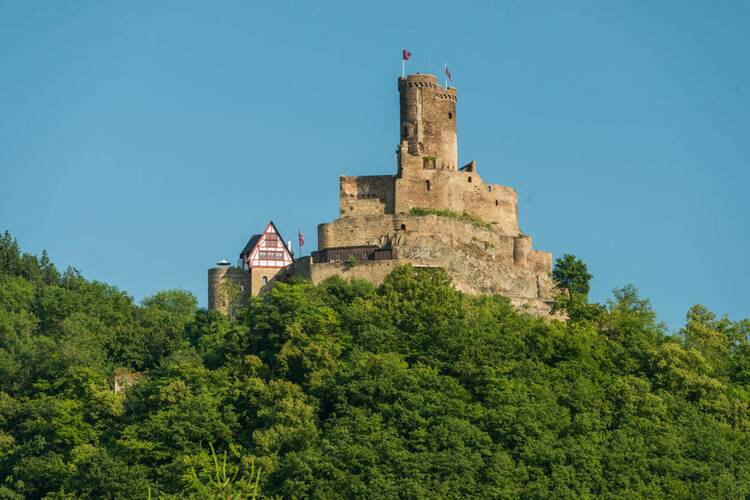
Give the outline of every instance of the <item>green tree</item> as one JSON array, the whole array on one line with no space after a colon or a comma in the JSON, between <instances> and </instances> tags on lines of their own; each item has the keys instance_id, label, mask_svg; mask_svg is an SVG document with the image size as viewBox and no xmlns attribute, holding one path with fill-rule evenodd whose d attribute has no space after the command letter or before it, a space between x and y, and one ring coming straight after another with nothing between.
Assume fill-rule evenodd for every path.
<instances>
[{"instance_id":1,"label":"green tree","mask_svg":"<svg viewBox=\"0 0 750 500\"><path fill-rule=\"evenodd\" d=\"M4 274L15 275L20 274L21 264L21 252L17 240L6 230L0 237L0 273Z\"/></svg>"},{"instance_id":2,"label":"green tree","mask_svg":"<svg viewBox=\"0 0 750 500\"><path fill-rule=\"evenodd\" d=\"M566 254L556 260L552 273L552 277L556 283L558 288L567 292L568 296L576 294L584 296L588 296L592 275L588 273L586 264L581 260L570 254Z\"/></svg>"},{"instance_id":3,"label":"green tree","mask_svg":"<svg viewBox=\"0 0 750 500\"><path fill-rule=\"evenodd\" d=\"M191 293L179 290L172 290L158 293L142 301L142 307L139 311L138 320L143 330L145 346L147 357L145 363L147 367L155 367L163 357L186 346L185 337L185 330L195 317L196 312L197 300Z\"/></svg>"},{"instance_id":4,"label":"green tree","mask_svg":"<svg viewBox=\"0 0 750 500\"><path fill-rule=\"evenodd\" d=\"M189 494L198 498L250 499L255 500L260 492L259 483L262 469L256 467L253 459L249 459L250 466L246 469L227 461L227 454L226 450L221 457L216 454L213 445L210 445L211 454L210 455L211 465L206 465L205 459L198 470L195 466L191 467L186 475L185 481L187 485L186 489Z\"/></svg>"},{"instance_id":5,"label":"green tree","mask_svg":"<svg viewBox=\"0 0 750 500\"><path fill-rule=\"evenodd\" d=\"M586 264L572 255L567 254L556 260L552 275L557 288L560 292L553 308L554 311L563 311L570 321L596 321L604 311L603 307L598 304L589 304L588 297L592 275L588 273Z\"/></svg>"}]
</instances>

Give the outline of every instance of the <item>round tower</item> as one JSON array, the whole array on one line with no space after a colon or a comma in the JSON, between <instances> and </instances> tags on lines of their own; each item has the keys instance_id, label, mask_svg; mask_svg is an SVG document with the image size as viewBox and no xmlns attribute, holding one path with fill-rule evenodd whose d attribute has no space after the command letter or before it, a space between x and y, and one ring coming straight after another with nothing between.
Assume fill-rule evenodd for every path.
<instances>
[{"instance_id":1,"label":"round tower","mask_svg":"<svg viewBox=\"0 0 750 500\"><path fill-rule=\"evenodd\" d=\"M227 315L233 316L240 308L246 304L250 293L250 272L240 268L221 265L208 270L208 309L219 311Z\"/></svg>"},{"instance_id":2,"label":"round tower","mask_svg":"<svg viewBox=\"0 0 750 500\"><path fill-rule=\"evenodd\" d=\"M225 290L223 286L225 276L229 267L220 267L210 268L208 271L208 310L217 310L226 314L228 311L228 303Z\"/></svg>"},{"instance_id":3,"label":"round tower","mask_svg":"<svg viewBox=\"0 0 750 500\"><path fill-rule=\"evenodd\" d=\"M414 74L398 78L398 87L400 95L400 134L402 146L405 141L408 145L408 154L422 158L423 167L446 170L458 170L456 120L456 102L457 92L455 88L446 88L439 85L435 76L426 74Z\"/></svg>"}]
</instances>

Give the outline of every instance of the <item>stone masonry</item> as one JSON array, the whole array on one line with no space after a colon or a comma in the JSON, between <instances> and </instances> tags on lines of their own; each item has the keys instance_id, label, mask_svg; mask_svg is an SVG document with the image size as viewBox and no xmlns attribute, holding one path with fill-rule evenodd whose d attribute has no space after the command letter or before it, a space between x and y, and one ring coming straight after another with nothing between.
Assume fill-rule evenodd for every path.
<instances>
[{"instance_id":1,"label":"stone masonry","mask_svg":"<svg viewBox=\"0 0 750 500\"><path fill-rule=\"evenodd\" d=\"M208 309L220 311L225 314L229 314L234 315L235 310L242 304L246 303L250 289L250 275L249 271L235 267L217 267L208 269Z\"/></svg>"},{"instance_id":2,"label":"stone masonry","mask_svg":"<svg viewBox=\"0 0 750 500\"><path fill-rule=\"evenodd\" d=\"M420 267L440 267L447 271L458 289L473 294L503 294L519 307L525 307L538 314L548 314L554 297L554 286L550 277L552 255L532 248L532 238L519 230L517 193L510 187L485 183L480 176L475 161L458 168L456 121L457 89L440 87L433 75L417 74L397 79L400 98L400 141L397 151L397 171L395 175L341 176L339 200L340 217L332 222L318 225L318 251L311 256L297 260L291 272L317 282L333 274L380 282L395 265L408 263Z\"/></svg>"},{"instance_id":3,"label":"stone masonry","mask_svg":"<svg viewBox=\"0 0 750 500\"><path fill-rule=\"evenodd\" d=\"M318 249L311 256L299 258L260 290L257 286L247 286L250 295L261 293L278 280L286 280L292 275L306 277L316 283L332 275L365 279L378 284L398 264L410 264L416 267L444 268L460 291L472 294L503 294L517 306L539 315L550 314L555 291L551 278L552 254L532 248L532 239L519 229L517 192L510 187L486 183L480 176L474 161L459 168L457 149L457 89L440 87L434 75L416 74L397 79L400 102L400 118L396 173L392 175L340 176L339 219L318 225ZM209 308L221 309L226 300L219 286L224 278L237 283L249 281L249 273L240 270L224 271L227 277L212 269L209 273Z\"/></svg>"}]
</instances>

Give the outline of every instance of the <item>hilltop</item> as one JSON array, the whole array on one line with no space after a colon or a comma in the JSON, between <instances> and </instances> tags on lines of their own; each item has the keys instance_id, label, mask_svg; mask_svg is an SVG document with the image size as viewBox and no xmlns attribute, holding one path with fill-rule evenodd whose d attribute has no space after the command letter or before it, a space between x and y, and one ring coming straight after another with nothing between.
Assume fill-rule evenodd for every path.
<instances>
[{"instance_id":1,"label":"hilltop","mask_svg":"<svg viewBox=\"0 0 750 500\"><path fill-rule=\"evenodd\" d=\"M631 285L615 291L606 305L587 303L588 274L552 273L563 290L556 306L569 314L567 322L527 314L499 295L473 296L457 291L444 270L398 266L378 285L334 276L315 284L302 280L280 283L261 297L254 297L233 321L218 312L197 309L195 297L185 291L164 291L136 304L128 294L109 285L87 280L72 268L60 273L45 253L39 258L22 252L7 232L0 240L0 496L4 498L79 497L93 496L143 498L149 495L252 495L256 479L263 495L287 497L378 497L546 498L602 496L612 498L736 498L750 495L750 322L722 319L700 305L690 308L683 329L670 336L649 304ZM215 480L213 456L226 457L229 477L224 486Z\"/></svg>"}]
</instances>

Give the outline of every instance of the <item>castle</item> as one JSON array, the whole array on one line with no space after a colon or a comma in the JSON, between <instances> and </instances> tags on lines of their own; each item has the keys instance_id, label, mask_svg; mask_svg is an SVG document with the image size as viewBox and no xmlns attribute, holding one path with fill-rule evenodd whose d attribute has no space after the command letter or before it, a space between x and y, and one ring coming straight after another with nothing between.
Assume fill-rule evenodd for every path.
<instances>
[{"instance_id":1,"label":"castle","mask_svg":"<svg viewBox=\"0 0 750 500\"><path fill-rule=\"evenodd\" d=\"M318 250L295 260L272 222L263 233L253 236L243 250L238 267L220 266L209 270L209 308L229 312L232 303L228 287L234 289L235 303L241 304L251 295L262 293L276 281L293 276L305 277L316 283L332 275L365 279L378 284L396 265L411 264L417 267L441 267L450 275L457 289L470 294L503 294L515 305L540 315L549 314L554 297L554 285L550 276L553 257L548 252L532 249L532 238L519 229L517 193L510 187L484 183L474 161L459 167L457 149L457 89L441 87L434 75L413 74L398 78L400 101L400 142L397 149L397 170L396 175L340 176L339 219L318 225ZM261 251L266 258L273 251L278 260L260 259Z\"/></svg>"}]
</instances>

